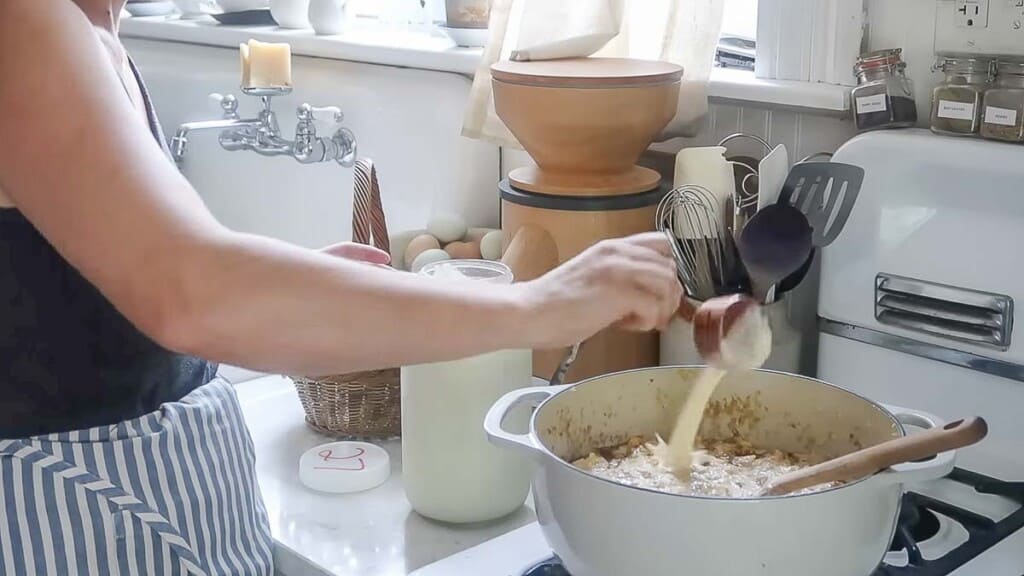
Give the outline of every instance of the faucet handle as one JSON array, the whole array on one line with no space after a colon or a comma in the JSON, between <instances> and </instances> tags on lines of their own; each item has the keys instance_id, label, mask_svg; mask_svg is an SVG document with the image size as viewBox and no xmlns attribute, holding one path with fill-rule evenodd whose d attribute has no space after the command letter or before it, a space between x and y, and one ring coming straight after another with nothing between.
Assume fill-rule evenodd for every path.
<instances>
[{"instance_id":1,"label":"faucet handle","mask_svg":"<svg viewBox=\"0 0 1024 576\"><path fill-rule=\"evenodd\" d=\"M335 106L319 107L314 107L305 102L297 108L297 116L300 122L312 124L315 123L318 128L332 129L343 121L344 116L339 108Z\"/></svg>"},{"instance_id":2,"label":"faucet handle","mask_svg":"<svg viewBox=\"0 0 1024 576\"><path fill-rule=\"evenodd\" d=\"M332 125L341 123L344 118L343 114L340 108L335 106L328 106L324 107L311 107L312 117L314 121Z\"/></svg>"},{"instance_id":3,"label":"faucet handle","mask_svg":"<svg viewBox=\"0 0 1024 576\"><path fill-rule=\"evenodd\" d=\"M238 103L236 97L230 94L226 95L223 95L219 93L212 93L207 97L214 111L224 112L225 117L234 117L237 115Z\"/></svg>"}]
</instances>

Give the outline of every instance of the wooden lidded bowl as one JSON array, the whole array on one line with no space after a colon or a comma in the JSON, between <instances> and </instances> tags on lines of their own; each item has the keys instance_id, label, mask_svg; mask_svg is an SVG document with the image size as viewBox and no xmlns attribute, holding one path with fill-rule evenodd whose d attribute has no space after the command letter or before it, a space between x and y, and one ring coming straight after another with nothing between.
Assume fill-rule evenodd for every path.
<instances>
[{"instance_id":1,"label":"wooden lidded bowl","mask_svg":"<svg viewBox=\"0 0 1024 576\"><path fill-rule=\"evenodd\" d=\"M569 59L529 62L501 61L491 67L494 101L497 114L537 164L512 175L513 182L519 189L550 194L583 195L637 193L657 187L658 177L653 171L634 165L652 140L676 115L682 68L668 62L614 58L574 58Z\"/></svg>"}]
</instances>

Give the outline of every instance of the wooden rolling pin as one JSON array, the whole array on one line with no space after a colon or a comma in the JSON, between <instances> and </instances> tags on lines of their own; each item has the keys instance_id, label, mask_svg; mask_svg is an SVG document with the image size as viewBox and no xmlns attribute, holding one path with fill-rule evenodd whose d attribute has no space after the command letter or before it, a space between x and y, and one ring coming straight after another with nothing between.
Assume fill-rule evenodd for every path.
<instances>
[{"instance_id":1,"label":"wooden rolling pin","mask_svg":"<svg viewBox=\"0 0 1024 576\"><path fill-rule=\"evenodd\" d=\"M942 452L960 448L977 443L987 435L988 428L984 418L974 417L949 423L942 427L898 438L778 477L764 490L763 495L778 496L830 482L847 482L862 478L898 464L926 459Z\"/></svg>"}]
</instances>

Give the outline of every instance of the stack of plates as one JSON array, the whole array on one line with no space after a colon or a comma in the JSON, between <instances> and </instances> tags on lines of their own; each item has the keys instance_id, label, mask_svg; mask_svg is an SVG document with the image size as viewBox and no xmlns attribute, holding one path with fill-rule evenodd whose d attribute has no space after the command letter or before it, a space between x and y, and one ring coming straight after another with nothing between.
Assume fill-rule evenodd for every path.
<instances>
[{"instance_id":1,"label":"stack of plates","mask_svg":"<svg viewBox=\"0 0 1024 576\"><path fill-rule=\"evenodd\" d=\"M269 0L216 0L221 12L211 14L218 22L224 25L255 26L272 26L276 25L269 8Z\"/></svg>"}]
</instances>

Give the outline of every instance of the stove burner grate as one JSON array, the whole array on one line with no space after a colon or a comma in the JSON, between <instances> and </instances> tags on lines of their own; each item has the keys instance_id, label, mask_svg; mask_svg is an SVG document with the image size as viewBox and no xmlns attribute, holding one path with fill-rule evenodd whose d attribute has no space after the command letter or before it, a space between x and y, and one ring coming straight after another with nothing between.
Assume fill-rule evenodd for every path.
<instances>
[{"instance_id":1,"label":"stove burner grate","mask_svg":"<svg viewBox=\"0 0 1024 576\"><path fill-rule=\"evenodd\" d=\"M1021 508L998 522L965 509L913 492L905 494L896 535L892 546L893 550L907 549L908 566L891 566L883 564L870 576L946 576L980 555L1010 535L1024 527L1024 482L1006 482L965 470L957 468L946 478L973 487L978 493L1009 498L1020 504ZM967 541L940 558L929 560L923 558L917 543L935 535L938 528L936 514L941 514L960 524L968 531L969 537ZM571 576L556 556L528 569L522 576ZM930 525L930 518L935 519L934 531Z\"/></svg>"},{"instance_id":2,"label":"stove burner grate","mask_svg":"<svg viewBox=\"0 0 1024 576\"><path fill-rule=\"evenodd\" d=\"M910 529L902 523L898 526L894 544L895 549L906 549L908 556L908 565L899 567L886 565L880 566L872 576L942 576L950 574L1020 529L1024 528L1024 482L1006 482L965 470L957 468L946 478L973 487L978 493L1005 497L1017 502L1021 507L999 522L951 504L913 492L905 494L903 506L946 516L964 527L968 533L968 540L942 557L930 560L924 559Z\"/></svg>"},{"instance_id":3,"label":"stove burner grate","mask_svg":"<svg viewBox=\"0 0 1024 576\"><path fill-rule=\"evenodd\" d=\"M897 531L889 548L891 552L905 550L907 540L916 543L922 543L936 536L941 529L941 525L938 516L930 510L917 504L913 498L904 498L899 515L897 526ZM909 532L909 538L905 534Z\"/></svg>"}]
</instances>

